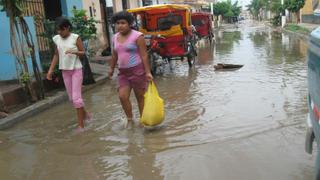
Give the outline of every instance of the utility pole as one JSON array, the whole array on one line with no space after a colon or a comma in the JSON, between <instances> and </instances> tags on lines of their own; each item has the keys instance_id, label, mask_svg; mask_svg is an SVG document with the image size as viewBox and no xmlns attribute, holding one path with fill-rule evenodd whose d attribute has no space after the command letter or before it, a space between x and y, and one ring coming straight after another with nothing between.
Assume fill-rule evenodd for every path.
<instances>
[{"instance_id":1,"label":"utility pole","mask_svg":"<svg viewBox=\"0 0 320 180\"><path fill-rule=\"evenodd\" d=\"M282 28L285 26L286 22L286 15L285 10L281 12L281 24ZM284 0L281 0L281 4L283 7L284 3Z\"/></svg>"}]
</instances>

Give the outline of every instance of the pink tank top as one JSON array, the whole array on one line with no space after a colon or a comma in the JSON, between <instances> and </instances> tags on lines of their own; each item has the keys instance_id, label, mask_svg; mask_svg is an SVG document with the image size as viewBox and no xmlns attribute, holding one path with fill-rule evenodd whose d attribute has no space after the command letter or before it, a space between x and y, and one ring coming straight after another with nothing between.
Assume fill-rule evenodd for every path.
<instances>
[{"instance_id":1,"label":"pink tank top","mask_svg":"<svg viewBox=\"0 0 320 180\"><path fill-rule=\"evenodd\" d=\"M118 57L118 64L119 68L130 68L138 65L142 62L138 47L137 42L138 37L142 35L142 33L134 30L131 30L131 31L128 37L124 43L122 43L118 42L118 39L119 33L116 33L113 38L114 48L114 49L117 53Z\"/></svg>"}]
</instances>

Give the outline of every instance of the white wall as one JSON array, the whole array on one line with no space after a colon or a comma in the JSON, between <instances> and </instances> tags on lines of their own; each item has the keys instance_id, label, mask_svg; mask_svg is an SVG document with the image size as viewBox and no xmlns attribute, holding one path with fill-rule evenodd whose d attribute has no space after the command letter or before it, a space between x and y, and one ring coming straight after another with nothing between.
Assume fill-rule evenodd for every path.
<instances>
[{"instance_id":1,"label":"white wall","mask_svg":"<svg viewBox=\"0 0 320 180\"><path fill-rule=\"evenodd\" d=\"M90 6L92 9L92 17L99 22L100 23L96 24L97 32L97 36L98 42L91 43L98 47L92 47L95 49L102 49L106 48L107 44L107 38L105 32L106 32L103 26L104 26L102 17L100 4L99 0L83 0L83 9L85 9L88 17L91 17L90 14Z\"/></svg>"},{"instance_id":2,"label":"white wall","mask_svg":"<svg viewBox=\"0 0 320 180\"><path fill-rule=\"evenodd\" d=\"M139 0L129 0L127 1L128 3L128 8L135 8L140 7L140 5Z\"/></svg>"},{"instance_id":3,"label":"white wall","mask_svg":"<svg viewBox=\"0 0 320 180\"><path fill-rule=\"evenodd\" d=\"M118 12L123 10L122 4L122 0L113 0L113 9L114 13Z\"/></svg>"},{"instance_id":4,"label":"white wall","mask_svg":"<svg viewBox=\"0 0 320 180\"><path fill-rule=\"evenodd\" d=\"M112 7L113 5L113 0L106 0L106 6L108 7Z\"/></svg>"}]
</instances>

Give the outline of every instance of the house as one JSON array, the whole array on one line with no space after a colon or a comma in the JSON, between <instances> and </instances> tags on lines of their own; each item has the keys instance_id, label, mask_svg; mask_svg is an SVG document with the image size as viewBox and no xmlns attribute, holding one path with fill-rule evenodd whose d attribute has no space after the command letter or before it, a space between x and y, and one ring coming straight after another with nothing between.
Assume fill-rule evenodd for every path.
<instances>
[{"instance_id":1,"label":"house","mask_svg":"<svg viewBox=\"0 0 320 180\"><path fill-rule=\"evenodd\" d=\"M32 33L33 37L36 47L36 53L39 66L40 66L40 61L50 61L51 57L46 57L49 47L45 39L41 35L44 31L43 23L43 19L55 20L58 16L72 16L72 9L83 9L83 4L81 0L25 0L23 5L26 10L24 15L27 22ZM9 20L5 12L0 12L0 20L1 24L0 29L0 33L8 36L2 36L2 41L0 44L0 81L8 81L15 80L19 79L19 73L15 58L12 54L11 51L9 31Z\"/></svg>"}]
</instances>

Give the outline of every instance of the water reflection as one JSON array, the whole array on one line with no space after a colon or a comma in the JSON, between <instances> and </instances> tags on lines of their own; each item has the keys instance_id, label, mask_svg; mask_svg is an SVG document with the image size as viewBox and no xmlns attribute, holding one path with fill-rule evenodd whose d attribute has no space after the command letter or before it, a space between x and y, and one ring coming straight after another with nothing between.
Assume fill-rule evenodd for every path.
<instances>
[{"instance_id":1,"label":"water reflection","mask_svg":"<svg viewBox=\"0 0 320 180\"><path fill-rule=\"evenodd\" d=\"M208 41L204 40L202 40L198 42L197 47L198 51L198 55L196 59L197 59L197 64L203 65L207 65L211 64L214 60L214 53L216 52L215 47L216 47L214 41L211 45Z\"/></svg>"}]
</instances>

